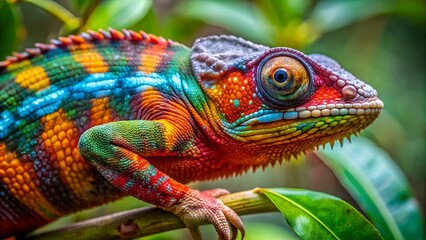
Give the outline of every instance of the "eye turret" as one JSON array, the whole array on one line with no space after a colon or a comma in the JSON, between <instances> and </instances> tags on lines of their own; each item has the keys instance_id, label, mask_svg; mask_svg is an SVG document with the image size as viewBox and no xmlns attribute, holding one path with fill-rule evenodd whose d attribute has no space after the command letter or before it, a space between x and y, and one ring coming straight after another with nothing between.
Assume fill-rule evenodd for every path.
<instances>
[{"instance_id":1,"label":"eye turret","mask_svg":"<svg viewBox=\"0 0 426 240\"><path fill-rule=\"evenodd\" d=\"M313 90L312 68L304 60L297 56L288 53L278 53L264 58L260 63L257 72L257 78L256 80L257 86L266 105L276 108L288 108L296 106L308 100Z\"/></svg>"}]
</instances>

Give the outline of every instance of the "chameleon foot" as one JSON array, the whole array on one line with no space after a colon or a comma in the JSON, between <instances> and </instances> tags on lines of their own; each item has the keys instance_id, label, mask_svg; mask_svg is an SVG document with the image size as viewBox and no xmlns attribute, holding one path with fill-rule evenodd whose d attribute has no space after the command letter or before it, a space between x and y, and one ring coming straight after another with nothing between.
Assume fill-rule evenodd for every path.
<instances>
[{"instance_id":1,"label":"chameleon foot","mask_svg":"<svg viewBox=\"0 0 426 240\"><path fill-rule=\"evenodd\" d=\"M224 189L215 189L202 192L195 190L190 190L181 201L179 204L167 210L171 211L178 216L179 216L184 223L189 229L194 240L202 239L202 237L198 227L205 222L209 222L213 224L219 236L219 239L228 240L235 239L237 235L237 231L240 231L243 239L245 233L242 221L234 211L225 205L224 205L222 201L216 198L230 193Z\"/></svg>"}]
</instances>

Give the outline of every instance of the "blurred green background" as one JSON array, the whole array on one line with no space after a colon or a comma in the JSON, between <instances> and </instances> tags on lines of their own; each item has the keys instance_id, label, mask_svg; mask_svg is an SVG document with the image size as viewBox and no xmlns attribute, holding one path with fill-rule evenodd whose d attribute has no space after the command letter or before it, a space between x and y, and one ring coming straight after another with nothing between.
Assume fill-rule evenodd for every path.
<instances>
[{"instance_id":1,"label":"blurred green background","mask_svg":"<svg viewBox=\"0 0 426 240\"><path fill-rule=\"evenodd\" d=\"M388 152L406 175L422 208L426 205L426 2L422 0L290 0L277 1L271 0L218 1L208 0L160 0L156 1L108 0L103 1L65 0L53 2L42 0L32 0L12 1L0 0L0 54L2 59L13 51L21 51L37 42L46 42L52 38L85 30L111 27L141 30L175 40L191 46L195 38L215 34L231 34L273 47L286 46L298 49L306 53L323 53L337 60L346 69L375 88L386 106L379 119L362 134ZM295 187L323 191L340 197L357 206L327 167L319 160L302 158L296 161L235 178L207 183L195 183L193 187L203 189L223 187L235 192L256 187ZM282 231L282 216L277 214L244 217L251 240L256 238L256 233L271 233L271 238L278 232ZM107 210L103 208L94 211L101 213L117 210L123 205L136 207L140 202L126 199ZM157 236L156 239L179 239L187 233L181 230L178 234ZM212 227L205 227L205 231L212 232ZM81 214L72 218L82 218Z\"/></svg>"}]
</instances>

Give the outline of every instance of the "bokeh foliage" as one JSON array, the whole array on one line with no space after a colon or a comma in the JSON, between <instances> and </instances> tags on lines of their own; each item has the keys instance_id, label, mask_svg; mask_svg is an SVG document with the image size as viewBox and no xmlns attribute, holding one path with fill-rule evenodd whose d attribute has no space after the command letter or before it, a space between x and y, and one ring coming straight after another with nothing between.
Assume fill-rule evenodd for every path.
<instances>
[{"instance_id":1,"label":"bokeh foliage","mask_svg":"<svg viewBox=\"0 0 426 240\"><path fill-rule=\"evenodd\" d=\"M280 1L270 0L233 1L219 0L160 0L156 1L148 0L135 1L125 0L62 0L58 1L42 0L0 0L0 58L10 55L12 51L21 51L26 47L32 47L35 42L46 42L51 38L91 29L114 27L142 30L190 45L196 37L212 34L234 34L256 42L272 46L286 46L296 48L307 53L320 52L335 58L347 69L376 88L385 105L384 110L379 119L362 134L367 137L389 153L407 176L422 207L425 208L425 197L426 181L424 175L426 168L426 67L426 3L422 0L284 0ZM293 185L321 190L350 199L344 190L337 190L325 180L312 184L305 175L312 172L307 169L313 165L312 160L301 160L286 167L285 173L279 167L271 174L262 175L256 174L254 180L246 182L253 184L260 182L267 176L278 174L285 174L285 178L277 177L279 186ZM320 170L320 174L327 174L327 170ZM229 188L238 189L230 182Z\"/></svg>"}]
</instances>

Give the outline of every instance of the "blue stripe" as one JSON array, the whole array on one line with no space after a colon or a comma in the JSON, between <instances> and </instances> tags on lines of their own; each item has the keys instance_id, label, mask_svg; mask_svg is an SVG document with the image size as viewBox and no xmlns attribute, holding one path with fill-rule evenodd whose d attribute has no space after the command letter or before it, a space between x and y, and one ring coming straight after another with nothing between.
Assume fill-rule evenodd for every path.
<instances>
[{"instance_id":1,"label":"blue stripe","mask_svg":"<svg viewBox=\"0 0 426 240\"><path fill-rule=\"evenodd\" d=\"M58 89L54 86L50 86L48 89L41 91L37 93L33 96L27 98L22 101L22 106L17 108L20 117L25 119L28 115L36 113L37 118L53 112L58 109L63 100L69 98L69 91L66 89Z\"/></svg>"},{"instance_id":2,"label":"blue stripe","mask_svg":"<svg viewBox=\"0 0 426 240\"><path fill-rule=\"evenodd\" d=\"M3 139L7 135L10 130L11 125L15 122L14 118L13 117L9 111L5 110L0 115L0 139Z\"/></svg>"},{"instance_id":3,"label":"blue stripe","mask_svg":"<svg viewBox=\"0 0 426 240\"><path fill-rule=\"evenodd\" d=\"M153 74L147 75L140 72L136 72L130 76L121 76L110 73L100 73L88 75L80 82L68 87L60 89L54 86L51 86L47 89L38 93L34 96L29 97L23 101L23 106L18 108L18 110L20 117L24 118L31 114L36 113L37 117L41 117L51 113L59 109L63 101L75 100L91 98L99 98L114 95L121 95L122 91L125 90L127 94L139 92L151 86L163 86L167 84L167 80L158 74Z\"/></svg>"},{"instance_id":4,"label":"blue stripe","mask_svg":"<svg viewBox=\"0 0 426 240\"><path fill-rule=\"evenodd\" d=\"M297 119L298 117L298 112L294 111L290 112L285 112L284 115L284 119Z\"/></svg>"},{"instance_id":5,"label":"blue stripe","mask_svg":"<svg viewBox=\"0 0 426 240\"><path fill-rule=\"evenodd\" d=\"M62 88L52 85L48 88L38 92L24 99L21 106L17 108L18 113L17 116L6 110L0 113L0 139L5 138L16 124L17 120L31 118L39 118L57 111L65 101L74 101L84 99L98 98L115 95L118 96L125 94L134 94L143 91L150 87L155 87L165 91L170 91L170 86L168 81L164 76L154 73L148 75L142 72L133 72L129 75L128 71L126 74L100 73L87 75L83 80L70 86Z\"/></svg>"},{"instance_id":6,"label":"blue stripe","mask_svg":"<svg viewBox=\"0 0 426 240\"><path fill-rule=\"evenodd\" d=\"M273 122L278 121L283 119L283 113L281 112L276 112L278 113L273 113L264 115L257 118L258 122L262 123Z\"/></svg>"}]
</instances>

